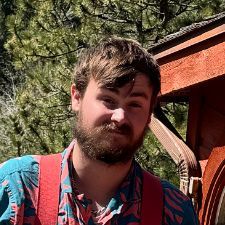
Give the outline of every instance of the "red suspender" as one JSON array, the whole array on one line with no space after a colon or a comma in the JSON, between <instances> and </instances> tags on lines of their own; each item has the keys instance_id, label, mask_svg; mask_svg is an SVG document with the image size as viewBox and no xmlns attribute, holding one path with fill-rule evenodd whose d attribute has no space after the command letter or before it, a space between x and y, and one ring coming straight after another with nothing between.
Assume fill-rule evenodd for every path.
<instances>
[{"instance_id":1,"label":"red suspender","mask_svg":"<svg viewBox=\"0 0 225 225\"><path fill-rule=\"evenodd\" d=\"M143 191L142 198L141 219L141 225L162 225L162 221L163 203L163 191L161 183L159 178L154 176L148 172L143 170Z\"/></svg>"},{"instance_id":2,"label":"red suspender","mask_svg":"<svg viewBox=\"0 0 225 225\"><path fill-rule=\"evenodd\" d=\"M59 153L60 154L55 154L51 155L41 156L39 172L40 172L39 179L39 189L37 209L37 216L35 221L35 225L56 225L58 220L58 212L59 200L60 186L61 164L62 159L61 158L61 154Z\"/></svg>"},{"instance_id":3,"label":"red suspender","mask_svg":"<svg viewBox=\"0 0 225 225\"><path fill-rule=\"evenodd\" d=\"M58 215L59 198L60 188L61 162L61 153L51 155L41 156L40 165L39 172L40 170L39 181L39 189L37 209L37 216L35 221L35 225L57 225ZM163 192L161 183L160 179L147 172L143 170L143 192L142 197L141 220L141 225L162 225L163 196Z\"/></svg>"}]
</instances>

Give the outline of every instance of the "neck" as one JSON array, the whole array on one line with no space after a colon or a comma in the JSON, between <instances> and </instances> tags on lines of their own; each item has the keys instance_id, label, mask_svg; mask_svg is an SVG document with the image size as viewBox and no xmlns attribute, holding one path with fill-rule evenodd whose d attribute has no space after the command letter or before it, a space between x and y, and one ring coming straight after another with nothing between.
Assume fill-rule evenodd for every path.
<instances>
[{"instance_id":1,"label":"neck","mask_svg":"<svg viewBox=\"0 0 225 225\"><path fill-rule=\"evenodd\" d=\"M83 193L94 202L101 206L106 206L109 201L113 196L120 185L128 173L131 166L132 160L126 163L120 163L112 165L109 165L103 162L96 160L92 160L86 157L77 144L76 143L73 152L73 164L76 172L75 176L76 180L76 186L81 194Z\"/></svg>"}]
</instances>

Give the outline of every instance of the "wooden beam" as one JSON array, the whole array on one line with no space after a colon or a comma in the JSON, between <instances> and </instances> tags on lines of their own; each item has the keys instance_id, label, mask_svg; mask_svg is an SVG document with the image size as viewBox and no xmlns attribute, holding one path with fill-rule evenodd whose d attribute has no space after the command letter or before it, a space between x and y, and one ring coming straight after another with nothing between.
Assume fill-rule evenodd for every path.
<instances>
[{"instance_id":1,"label":"wooden beam","mask_svg":"<svg viewBox=\"0 0 225 225\"><path fill-rule=\"evenodd\" d=\"M211 42L204 43L204 45L194 49L189 48L189 52L184 52L173 56L173 58L169 57L165 60L167 60L166 64L165 62L160 65L161 71L161 83L162 85L161 90L161 94L164 95L180 90L184 89L191 86L210 79L225 75L225 34L216 40L215 39Z\"/></svg>"},{"instance_id":2,"label":"wooden beam","mask_svg":"<svg viewBox=\"0 0 225 225\"><path fill-rule=\"evenodd\" d=\"M219 35L224 34L225 34L225 24L223 24L210 30L197 36L180 43L180 44L177 45L165 50L158 53L155 56L156 59L162 59L163 57L167 57L170 55L182 50L192 47L197 44L199 44L204 41L208 40Z\"/></svg>"}]
</instances>

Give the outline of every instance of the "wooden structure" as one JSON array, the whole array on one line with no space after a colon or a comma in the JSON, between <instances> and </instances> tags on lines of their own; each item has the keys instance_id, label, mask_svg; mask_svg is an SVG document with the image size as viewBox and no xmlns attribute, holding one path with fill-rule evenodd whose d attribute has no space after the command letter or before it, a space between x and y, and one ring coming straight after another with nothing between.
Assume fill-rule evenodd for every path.
<instances>
[{"instance_id":1,"label":"wooden structure","mask_svg":"<svg viewBox=\"0 0 225 225\"><path fill-rule=\"evenodd\" d=\"M178 164L181 176L181 189L193 199L200 219L201 225L218 225L225 224L225 13L221 13L205 21L191 25L174 34L170 35L149 49L156 57L161 67L162 83L161 95L159 99L160 103L167 102L188 102L189 106L187 132L186 140L184 142L170 125L168 121L164 120L162 113L156 114L151 127L153 131L175 161Z\"/></svg>"}]
</instances>

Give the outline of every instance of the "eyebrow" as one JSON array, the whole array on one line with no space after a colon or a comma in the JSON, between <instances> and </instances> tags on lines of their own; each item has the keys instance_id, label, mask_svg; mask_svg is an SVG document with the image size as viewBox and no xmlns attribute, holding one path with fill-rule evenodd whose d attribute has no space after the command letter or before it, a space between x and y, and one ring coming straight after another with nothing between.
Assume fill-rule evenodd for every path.
<instances>
[{"instance_id":1,"label":"eyebrow","mask_svg":"<svg viewBox=\"0 0 225 225\"><path fill-rule=\"evenodd\" d=\"M130 93L130 97L141 97L147 100L149 99L147 94L145 92L139 91L135 91L137 92L132 92ZM117 88L111 87L109 88L103 87L100 88L103 89L107 91L110 91L114 93L119 94L119 89Z\"/></svg>"},{"instance_id":2,"label":"eyebrow","mask_svg":"<svg viewBox=\"0 0 225 225\"><path fill-rule=\"evenodd\" d=\"M132 97L142 97L147 100L148 100L148 95L144 92L134 92L129 95Z\"/></svg>"}]
</instances>

